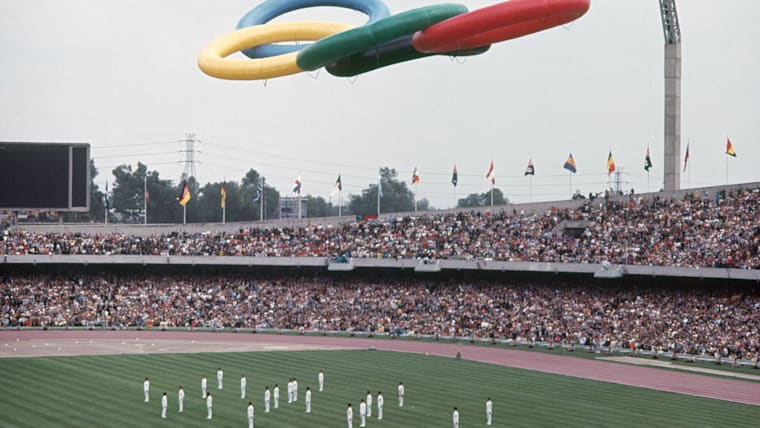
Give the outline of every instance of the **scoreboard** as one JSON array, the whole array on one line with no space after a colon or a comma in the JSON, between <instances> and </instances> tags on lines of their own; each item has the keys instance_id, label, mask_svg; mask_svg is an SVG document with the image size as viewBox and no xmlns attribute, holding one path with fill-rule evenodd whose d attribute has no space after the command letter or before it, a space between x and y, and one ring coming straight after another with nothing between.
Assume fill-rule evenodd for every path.
<instances>
[{"instance_id":1,"label":"scoreboard","mask_svg":"<svg viewBox=\"0 0 760 428\"><path fill-rule=\"evenodd\" d=\"M87 212L90 206L90 143L54 143L0 142L0 209L59 211L72 211Z\"/></svg>"}]
</instances>

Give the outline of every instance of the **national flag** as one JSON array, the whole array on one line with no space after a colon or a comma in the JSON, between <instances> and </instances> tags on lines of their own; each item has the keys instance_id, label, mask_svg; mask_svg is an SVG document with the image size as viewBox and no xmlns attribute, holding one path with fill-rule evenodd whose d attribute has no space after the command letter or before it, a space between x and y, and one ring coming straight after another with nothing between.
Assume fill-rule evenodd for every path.
<instances>
[{"instance_id":1,"label":"national flag","mask_svg":"<svg viewBox=\"0 0 760 428\"><path fill-rule=\"evenodd\" d=\"M568 170L572 173L576 173L577 171L575 162L572 153L570 153L564 165L564 168Z\"/></svg>"},{"instance_id":2,"label":"national flag","mask_svg":"<svg viewBox=\"0 0 760 428\"><path fill-rule=\"evenodd\" d=\"M295 179L294 184L292 189L293 193L295 193L300 195L301 194L302 182L300 177L299 177Z\"/></svg>"},{"instance_id":3,"label":"national flag","mask_svg":"<svg viewBox=\"0 0 760 428\"><path fill-rule=\"evenodd\" d=\"M458 183L458 172L455 164L454 166L451 181L452 185L456 187Z\"/></svg>"},{"instance_id":4,"label":"national flag","mask_svg":"<svg viewBox=\"0 0 760 428\"><path fill-rule=\"evenodd\" d=\"M685 151L684 166L683 171L685 172L687 169L689 157L689 144L687 144L686 153Z\"/></svg>"},{"instance_id":5,"label":"national flag","mask_svg":"<svg viewBox=\"0 0 760 428\"><path fill-rule=\"evenodd\" d=\"M420 178L418 171L416 166L415 165L412 175L412 179L411 183L412 185L416 185L419 184Z\"/></svg>"},{"instance_id":6,"label":"national flag","mask_svg":"<svg viewBox=\"0 0 760 428\"><path fill-rule=\"evenodd\" d=\"M382 184L381 182L382 178L381 176L378 176L378 194L379 198L383 198L384 197L383 193Z\"/></svg>"},{"instance_id":7,"label":"national flag","mask_svg":"<svg viewBox=\"0 0 760 428\"><path fill-rule=\"evenodd\" d=\"M489 179L495 184L495 172L494 163L495 162L491 161L489 168L486 175L486 178Z\"/></svg>"},{"instance_id":8,"label":"national flag","mask_svg":"<svg viewBox=\"0 0 760 428\"><path fill-rule=\"evenodd\" d=\"M181 191L180 195L176 198L178 200L179 204L183 206L184 207L191 200L191 196L189 186L185 179L183 181L181 187Z\"/></svg>"},{"instance_id":9,"label":"national flag","mask_svg":"<svg viewBox=\"0 0 760 428\"><path fill-rule=\"evenodd\" d=\"M259 176L257 185L256 194L253 200L253 204L257 202L261 199L263 195L264 183L264 178L261 176Z\"/></svg>"},{"instance_id":10,"label":"national flag","mask_svg":"<svg viewBox=\"0 0 760 428\"><path fill-rule=\"evenodd\" d=\"M615 163L611 150L610 150L608 155L607 164L608 175L615 171Z\"/></svg>"},{"instance_id":11,"label":"national flag","mask_svg":"<svg viewBox=\"0 0 760 428\"><path fill-rule=\"evenodd\" d=\"M339 174L336 181L335 186L335 187L338 191L342 191L342 184L341 175Z\"/></svg>"},{"instance_id":12,"label":"national flag","mask_svg":"<svg viewBox=\"0 0 760 428\"><path fill-rule=\"evenodd\" d=\"M145 193L145 202L149 204L150 202L150 195L149 191L146 190Z\"/></svg>"},{"instance_id":13,"label":"national flag","mask_svg":"<svg viewBox=\"0 0 760 428\"><path fill-rule=\"evenodd\" d=\"M531 158L530 160L529 158L528 164L524 173L525 176L532 175L530 176L534 176L535 174L535 170L534 165Z\"/></svg>"},{"instance_id":14,"label":"national flag","mask_svg":"<svg viewBox=\"0 0 760 428\"><path fill-rule=\"evenodd\" d=\"M650 155L649 147L648 147L646 152L644 169L648 172L653 166L652 161Z\"/></svg>"},{"instance_id":15,"label":"national flag","mask_svg":"<svg viewBox=\"0 0 760 428\"><path fill-rule=\"evenodd\" d=\"M106 210L110 209L110 200L108 188L108 181L106 181L105 188L105 192L103 200L104 204Z\"/></svg>"},{"instance_id":16,"label":"national flag","mask_svg":"<svg viewBox=\"0 0 760 428\"><path fill-rule=\"evenodd\" d=\"M727 138L726 154L733 157L737 157L736 153L730 140L730 138Z\"/></svg>"},{"instance_id":17,"label":"national flag","mask_svg":"<svg viewBox=\"0 0 760 428\"><path fill-rule=\"evenodd\" d=\"M227 193L226 188L226 182L223 182L220 192L221 197L220 206L225 209Z\"/></svg>"}]
</instances>

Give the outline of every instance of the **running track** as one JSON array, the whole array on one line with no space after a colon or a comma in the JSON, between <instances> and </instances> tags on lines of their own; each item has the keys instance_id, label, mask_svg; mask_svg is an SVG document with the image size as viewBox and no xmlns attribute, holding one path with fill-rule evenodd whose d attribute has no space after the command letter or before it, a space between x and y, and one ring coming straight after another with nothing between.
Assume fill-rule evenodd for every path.
<instances>
[{"instance_id":1,"label":"running track","mask_svg":"<svg viewBox=\"0 0 760 428\"><path fill-rule=\"evenodd\" d=\"M574 358L535 352L477 346L462 346L463 359L580 378L663 391L760 406L760 382L755 382L645 367L581 358ZM215 341L256 342L271 344L306 344L320 346L365 349L371 347L382 350L417 353L427 353L433 355L453 357L457 350L457 344L421 342L406 340L385 340L358 338L237 333L134 331L45 331L24 330L20 331L0 331L0 340L9 341L39 339L62 340L89 339L130 340L138 337L142 340L192 340Z\"/></svg>"}]
</instances>

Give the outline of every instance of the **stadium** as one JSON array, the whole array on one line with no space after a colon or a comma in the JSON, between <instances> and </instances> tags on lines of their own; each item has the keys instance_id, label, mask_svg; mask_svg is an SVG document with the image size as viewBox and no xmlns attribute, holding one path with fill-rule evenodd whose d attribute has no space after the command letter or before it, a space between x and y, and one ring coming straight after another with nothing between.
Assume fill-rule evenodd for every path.
<instances>
[{"instance_id":1,"label":"stadium","mask_svg":"<svg viewBox=\"0 0 760 428\"><path fill-rule=\"evenodd\" d=\"M272 149L280 159L253 160L241 150L223 171L243 178L211 177L201 184L194 169L215 170L213 137L202 152L193 133L180 140L183 172L179 181L167 180L139 161L133 170L129 156L144 156L160 166L160 152L120 153L126 145L7 138L9 127L0 126L0 186L0 387L7 394L0 402L0 427L254 426L287 427L601 426L754 426L760 415L760 190L755 171L729 181L729 162L756 154L750 142L736 150L727 136L725 179L704 178L691 187L680 139L680 30L673 0L659 3L665 38L664 156L654 170L660 191L623 191L624 184L648 189L652 161L647 147L643 173L628 178L610 151L602 173L587 173L563 152L555 162L563 175L537 174L532 154L524 174L497 176L508 183L497 189L493 160L471 175L466 160L452 171L412 169L410 185L391 168L353 171L329 156L314 156L294 182L285 164L304 160L283 145ZM393 74L400 56L379 61L395 45L373 40L373 50L340 59L325 68L342 76L389 66L369 75ZM312 6L354 4L373 21L385 6L375 1L300 2ZM300 192L321 183L333 189L328 200ZM588 1L555 1L573 6L572 20L588 10ZM498 55L493 49L459 50L449 56ZM341 172L326 179L308 168L342 166ZM242 77L218 64L210 75ZM198 72L199 86L216 81ZM517 4L546 3L532 0L511 0ZM97 165L111 174L98 178ZM242 5L223 6L220 15ZM496 163L509 156L500 151Z\"/></svg>"}]
</instances>

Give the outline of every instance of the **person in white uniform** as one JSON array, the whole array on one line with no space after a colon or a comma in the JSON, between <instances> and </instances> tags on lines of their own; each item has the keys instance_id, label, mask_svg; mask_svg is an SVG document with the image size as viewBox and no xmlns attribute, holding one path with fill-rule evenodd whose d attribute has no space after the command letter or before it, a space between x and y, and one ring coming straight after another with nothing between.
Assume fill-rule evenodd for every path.
<instances>
[{"instance_id":1,"label":"person in white uniform","mask_svg":"<svg viewBox=\"0 0 760 428\"><path fill-rule=\"evenodd\" d=\"M178 394L178 398L179 412L182 413L184 404L185 394L184 390L181 385L179 387Z\"/></svg>"},{"instance_id":2,"label":"person in white uniform","mask_svg":"<svg viewBox=\"0 0 760 428\"><path fill-rule=\"evenodd\" d=\"M324 373L321 369L318 375L319 391L319 392L323 392L324 388Z\"/></svg>"},{"instance_id":3,"label":"person in white uniform","mask_svg":"<svg viewBox=\"0 0 760 428\"><path fill-rule=\"evenodd\" d=\"M149 402L149 398L150 382L148 377L146 377L144 381L144 402Z\"/></svg>"},{"instance_id":4,"label":"person in white uniform","mask_svg":"<svg viewBox=\"0 0 760 428\"><path fill-rule=\"evenodd\" d=\"M265 413L269 413L270 407L270 391L268 386L265 387L264 397Z\"/></svg>"},{"instance_id":5,"label":"person in white uniform","mask_svg":"<svg viewBox=\"0 0 760 428\"><path fill-rule=\"evenodd\" d=\"M454 407L452 415L453 428L459 428L459 413L457 407Z\"/></svg>"},{"instance_id":6,"label":"person in white uniform","mask_svg":"<svg viewBox=\"0 0 760 428\"><path fill-rule=\"evenodd\" d=\"M366 425L367 407L366 403L364 399L362 399L360 403L360 410L359 408L360 414L360 427L365 427Z\"/></svg>"},{"instance_id":7,"label":"person in white uniform","mask_svg":"<svg viewBox=\"0 0 760 428\"><path fill-rule=\"evenodd\" d=\"M347 422L347 426L348 428L352 428L353 411L350 403L348 403L347 410L346 409Z\"/></svg>"},{"instance_id":8,"label":"person in white uniform","mask_svg":"<svg viewBox=\"0 0 760 428\"><path fill-rule=\"evenodd\" d=\"M207 415L207 419L212 419L212 412L213 402L212 395L208 392L206 399Z\"/></svg>"},{"instance_id":9,"label":"person in white uniform","mask_svg":"<svg viewBox=\"0 0 760 428\"><path fill-rule=\"evenodd\" d=\"M278 384L275 384L274 386L273 393L274 407L276 410L279 406L279 402L280 390Z\"/></svg>"},{"instance_id":10,"label":"person in white uniform","mask_svg":"<svg viewBox=\"0 0 760 428\"><path fill-rule=\"evenodd\" d=\"M397 388L398 399L399 403L399 407L403 407L404 403L404 400L405 388L402 382L399 382L399 384Z\"/></svg>"},{"instance_id":11,"label":"person in white uniform","mask_svg":"<svg viewBox=\"0 0 760 428\"><path fill-rule=\"evenodd\" d=\"M252 402L249 402L248 408L247 409L247 413L248 427L250 428L254 428L254 407Z\"/></svg>"},{"instance_id":12,"label":"person in white uniform","mask_svg":"<svg viewBox=\"0 0 760 428\"><path fill-rule=\"evenodd\" d=\"M288 399L288 403L292 403L293 401L293 380L291 377L288 382L287 391Z\"/></svg>"},{"instance_id":13,"label":"person in white uniform","mask_svg":"<svg viewBox=\"0 0 760 428\"><path fill-rule=\"evenodd\" d=\"M247 381L245 375L241 375L240 384L241 395L241 399L245 399Z\"/></svg>"},{"instance_id":14,"label":"person in white uniform","mask_svg":"<svg viewBox=\"0 0 760 428\"><path fill-rule=\"evenodd\" d=\"M491 426L492 424L492 415L493 407L492 402L490 397L489 396L486 402L486 411L487 421L486 425Z\"/></svg>"},{"instance_id":15,"label":"person in white uniform","mask_svg":"<svg viewBox=\"0 0 760 428\"><path fill-rule=\"evenodd\" d=\"M219 368L217 372L217 378L218 388L219 390L223 389L223 372L222 368Z\"/></svg>"},{"instance_id":16,"label":"person in white uniform","mask_svg":"<svg viewBox=\"0 0 760 428\"><path fill-rule=\"evenodd\" d=\"M383 418L383 411L384 399L381 392L379 390L377 397L377 406L378 420L382 420Z\"/></svg>"},{"instance_id":17,"label":"person in white uniform","mask_svg":"<svg viewBox=\"0 0 760 428\"><path fill-rule=\"evenodd\" d=\"M367 405L367 417L371 417L372 415L372 403L373 399L370 391L367 391L366 403Z\"/></svg>"},{"instance_id":18,"label":"person in white uniform","mask_svg":"<svg viewBox=\"0 0 760 428\"><path fill-rule=\"evenodd\" d=\"M305 394L305 408L306 408L305 412L307 413L311 413L311 392L310 387L307 386Z\"/></svg>"},{"instance_id":19,"label":"person in white uniform","mask_svg":"<svg viewBox=\"0 0 760 428\"><path fill-rule=\"evenodd\" d=\"M206 398L207 394L207 380L206 376L203 376L201 380L202 398Z\"/></svg>"},{"instance_id":20,"label":"person in white uniform","mask_svg":"<svg viewBox=\"0 0 760 428\"><path fill-rule=\"evenodd\" d=\"M161 408L162 406L161 416L162 418L166 418L167 409L168 405L168 399L167 394L168 393L164 392L161 401Z\"/></svg>"},{"instance_id":21,"label":"person in white uniform","mask_svg":"<svg viewBox=\"0 0 760 428\"><path fill-rule=\"evenodd\" d=\"M298 391L298 383L296 378L293 378L293 402L295 402L297 401Z\"/></svg>"}]
</instances>

